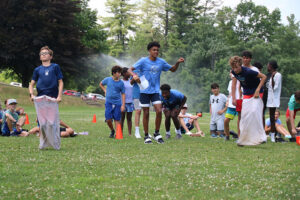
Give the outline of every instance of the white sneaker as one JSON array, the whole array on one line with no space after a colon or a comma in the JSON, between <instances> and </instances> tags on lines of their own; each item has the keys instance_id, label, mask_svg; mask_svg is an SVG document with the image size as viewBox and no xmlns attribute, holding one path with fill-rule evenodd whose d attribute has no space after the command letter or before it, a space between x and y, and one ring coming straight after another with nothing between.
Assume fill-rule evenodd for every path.
<instances>
[{"instance_id":1,"label":"white sneaker","mask_svg":"<svg viewBox=\"0 0 300 200\"><path fill-rule=\"evenodd\" d=\"M184 134L188 135L191 135L193 133L190 132L188 132Z\"/></svg>"},{"instance_id":2,"label":"white sneaker","mask_svg":"<svg viewBox=\"0 0 300 200\"><path fill-rule=\"evenodd\" d=\"M271 142L275 142L275 133L270 133Z\"/></svg>"},{"instance_id":3,"label":"white sneaker","mask_svg":"<svg viewBox=\"0 0 300 200\"><path fill-rule=\"evenodd\" d=\"M135 136L138 140L139 139L141 138L140 134L137 132L136 131Z\"/></svg>"}]
</instances>

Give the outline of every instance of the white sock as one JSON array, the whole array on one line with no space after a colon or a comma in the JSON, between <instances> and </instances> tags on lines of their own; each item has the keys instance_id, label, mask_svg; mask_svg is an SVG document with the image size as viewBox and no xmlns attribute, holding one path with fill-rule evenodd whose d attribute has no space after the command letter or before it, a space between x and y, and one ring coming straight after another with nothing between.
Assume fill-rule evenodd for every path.
<instances>
[{"instance_id":1,"label":"white sock","mask_svg":"<svg viewBox=\"0 0 300 200\"><path fill-rule=\"evenodd\" d=\"M271 131L270 135L272 143L273 142L275 142L275 133L272 133Z\"/></svg>"},{"instance_id":2,"label":"white sock","mask_svg":"<svg viewBox=\"0 0 300 200\"><path fill-rule=\"evenodd\" d=\"M179 129L175 131L177 132L176 133L181 135L181 130Z\"/></svg>"},{"instance_id":3,"label":"white sock","mask_svg":"<svg viewBox=\"0 0 300 200\"><path fill-rule=\"evenodd\" d=\"M135 127L135 132L138 133L139 133L139 127Z\"/></svg>"},{"instance_id":4,"label":"white sock","mask_svg":"<svg viewBox=\"0 0 300 200\"><path fill-rule=\"evenodd\" d=\"M166 134L169 135L171 135L169 130L168 132L167 130Z\"/></svg>"}]
</instances>

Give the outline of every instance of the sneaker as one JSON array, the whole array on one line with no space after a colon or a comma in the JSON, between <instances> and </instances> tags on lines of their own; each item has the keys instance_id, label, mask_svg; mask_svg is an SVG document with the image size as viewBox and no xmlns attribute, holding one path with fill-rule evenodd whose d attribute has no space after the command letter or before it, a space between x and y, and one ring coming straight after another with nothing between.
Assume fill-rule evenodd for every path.
<instances>
[{"instance_id":1,"label":"sneaker","mask_svg":"<svg viewBox=\"0 0 300 200\"><path fill-rule=\"evenodd\" d=\"M150 137L149 136L145 136L144 139L144 144L152 144L152 141Z\"/></svg>"},{"instance_id":2,"label":"sneaker","mask_svg":"<svg viewBox=\"0 0 300 200\"><path fill-rule=\"evenodd\" d=\"M230 139L230 137L229 136L225 136L224 140L227 141L231 140Z\"/></svg>"},{"instance_id":3,"label":"sneaker","mask_svg":"<svg viewBox=\"0 0 300 200\"><path fill-rule=\"evenodd\" d=\"M219 138L220 137L221 138L225 138L225 135L224 134L220 134Z\"/></svg>"},{"instance_id":4,"label":"sneaker","mask_svg":"<svg viewBox=\"0 0 300 200\"><path fill-rule=\"evenodd\" d=\"M151 138L152 138L152 135L150 134L147 135Z\"/></svg>"},{"instance_id":5,"label":"sneaker","mask_svg":"<svg viewBox=\"0 0 300 200\"><path fill-rule=\"evenodd\" d=\"M293 137L288 140L291 142L296 142L296 138Z\"/></svg>"},{"instance_id":6,"label":"sneaker","mask_svg":"<svg viewBox=\"0 0 300 200\"><path fill-rule=\"evenodd\" d=\"M291 135L285 135L285 138L290 139L291 137Z\"/></svg>"},{"instance_id":7,"label":"sneaker","mask_svg":"<svg viewBox=\"0 0 300 200\"><path fill-rule=\"evenodd\" d=\"M211 133L211 138L218 138L218 135L217 135L213 133L212 135Z\"/></svg>"},{"instance_id":8,"label":"sneaker","mask_svg":"<svg viewBox=\"0 0 300 200\"><path fill-rule=\"evenodd\" d=\"M154 139L160 144L163 144L164 142L161 135L159 133L155 133L154 135Z\"/></svg>"},{"instance_id":9,"label":"sneaker","mask_svg":"<svg viewBox=\"0 0 300 200\"><path fill-rule=\"evenodd\" d=\"M69 136L71 137L75 137L79 134L75 132L74 133Z\"/></svg>"},{"instance_id":10,"label":"sneaker","mask_svg":"<svg viewBox=\"0 0 300 200\"><path fill-rule=\"evenodd\" d=\"M275 142L283 143L287 142L282 138L275 138Z\"/></svg>"},{"instance_id":11,"label":"sneaker","mask_svg":"<svg viewBox=\"0 0 300 200\"><path fill-rule=\"evenodd\" d=\"M142 138L141 137L139 133L137 132L135 132L135 137L138 139Z\"/></svg>"},{"instance_id":12,"label":"sneaker","mask_svg":"<svg viewBox=\"0 0 300 200\"><path fill-rule=\"evenodd\" d=\"M193 133L190 132L188 132L184 134L188 135L191 135Z\"/></svg>"},{"instance_id":13,"label":"sneaker","mask_svg":"<svg viewBox=\"0 0 300 200\"><path fill-rule=\"evenodd\" d=\"M233 131L228 132L230 133L230 136L231 134L233 138L238 138L238 134L237 134Z\"/></svg>"},{"instance_id":14,"label":"sneaker","mask_svg":"<svg viewBox=\"0 0 300 200\"><path fill-rule=\"evenodd\" d=\"M170 139L171 137L171 135L170 134L166 134L166 139Z\"/></svg>"},{"instance_id":15,"label":"sneaker","mask_svg":"<svg viewBox=\"0 0 300 200\"><path fill-rule=\"evenodd\" d=\"M181 139L182 137L182 135L180 134L176 134L176 139Z\"/></svg>"},{"instance_id":16,"label":"sneaker","mask_svg":"<svg viewBox=\"0 0 300 200\"><path fill-rule=\"evenodd\" d=\"M111 131L111 133L109 137L110 138L114 138L115 131L113 131L115 130Z\"/></svg>"}]
</instances>

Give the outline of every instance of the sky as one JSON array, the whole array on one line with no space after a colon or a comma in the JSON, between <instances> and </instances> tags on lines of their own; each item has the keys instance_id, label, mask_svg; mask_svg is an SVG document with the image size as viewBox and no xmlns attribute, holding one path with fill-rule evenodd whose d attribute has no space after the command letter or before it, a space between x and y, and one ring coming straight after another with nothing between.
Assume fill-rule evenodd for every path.
<instances>
[{"instance_id":1,"label":"sky","mask_svg":"<svg viewBox=\"0 0 300 200\"><path fill-rule=\"evenodd\" d=\"M281 19L282 23L287 24L287 17L291 14L295 14L296 21L300 21L300 1L298 0L251 0L257 5L262 5L266 6L269 10L269 11L273 11L275 8L279 8L281 12ZM106 12L105 5L106 0L90 0L89 2L89 6L93 9L97 9L98 11L98 15L104 17L108 16L108 13ZM241 0L223 0L223 6L227 6L234 7L241 2L239 1ZM138 2L138 0L130 0L133 2Z\"/></svg>"}]
</instances>

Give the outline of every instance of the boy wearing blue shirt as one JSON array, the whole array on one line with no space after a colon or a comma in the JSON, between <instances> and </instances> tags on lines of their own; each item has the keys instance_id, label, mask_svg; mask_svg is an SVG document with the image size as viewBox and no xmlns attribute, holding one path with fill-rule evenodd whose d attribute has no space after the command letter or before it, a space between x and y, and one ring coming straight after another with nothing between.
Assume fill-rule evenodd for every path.
<instances>
[{"instance_id":1,"label":"boy wearing blue shirt","mask_svg":"<svg viewBox=\"0 0 300 200\"><path fill-rule=\"evenodd\" d=\"M117 127L119 123L120 125L121 116L121 112L125 111L125 90L124 83L120 80L122 69L120 66L116 66L112 67L112 77L107 77L102 80L99 85L100 87L104 92L106 97L105 108L105 119L109 128L110 128L111 132L109 137L114 138L115 131L112 122L113 119L115 122L115 127ZM107 86L106 88L103 86Z\"/></svg>"},{"instance_id":2,"label":"boy wearing blue shirt","mask_svg":"<svg viewBox=\"0 0 300 200\"><path fill-rule=\"evenodd\" d=\"M62 81L63 76L61 71L59 65L55 63L51 63L51 59L53 58L53 51L47 46L45 46L41 48L40 53L40 60L42 61L42 65L41 65L34 70L31 82L29 86L30 97L33 101L34 97L34 86L36 83L37 92L37 96L47 95L48 96L54 98L56 98L57 102L60 102L62 97L63 83L63 79Z\"/></svg>"},{"instance_id":3,"label":"boy wearing blue shirt","mask_svg":"<svg viewBox=\"0 0 300 200\"><path fill-rule=\"evenodd\" d=\"M162 71L168 71L175 72L179 66L180 63L184 62L184 58L179 58L175 65L171 66L164 60L158 57L160 45L158 42L150 42L147 47L148 52L150 56L142 58L131 67L128 71L132 75L134 80L140 83L140 77L144 78L148 81L149 85L147 88L143 88L140 92L140 100L141 106L143 110L143 124L144 128L145 136L144 140L145 144L151 144L152 142L150 138L148 133L149 117L149 111L150 103L151 101L156 111L155 128L154 139L159 143L164 143L164 142L159 132L162 116L162 108L160 99L159 95L160 85L160 76ZM133 73L133 70L137 70L141 73L139 76Z\"/></svg>"},{"instance_id":4,"label":"boy wearing blue shirt","mask_svg":"<svg viewBox=\"0 0 300 200\"><path fill-rule=\"evenodd\" d=\"M179 139L182 137L181 134L180 123L178 117L179 114L187 99L182 93L176 90L171 89L171 88L168 84L164 84L160 87L161 91L160 96L162 103L164 113L165 117L166 138L167 139L171 138L170 131L170 119L172 118L176 131L176 138Z\"/></svg>"}]
</instances>

